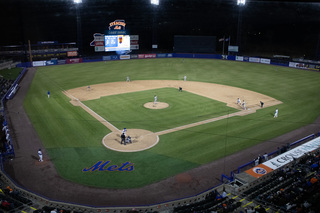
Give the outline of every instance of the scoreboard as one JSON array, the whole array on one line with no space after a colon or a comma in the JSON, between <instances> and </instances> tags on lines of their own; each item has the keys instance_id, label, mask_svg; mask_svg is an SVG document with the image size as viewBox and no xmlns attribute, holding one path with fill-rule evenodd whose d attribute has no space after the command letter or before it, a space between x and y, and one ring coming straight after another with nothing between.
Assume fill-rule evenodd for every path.
<instances>
[{"instance_id":1,"label":"scoreboard","mask_svg":"<svg viewBox=\"0 0 320 213\"><path fill-rule=\"evenodd\" d=\"M130 50L130 36L128 35L105 35L105 50L106 52L113 51L119 51Z\"/></svg>"}]
</instances>

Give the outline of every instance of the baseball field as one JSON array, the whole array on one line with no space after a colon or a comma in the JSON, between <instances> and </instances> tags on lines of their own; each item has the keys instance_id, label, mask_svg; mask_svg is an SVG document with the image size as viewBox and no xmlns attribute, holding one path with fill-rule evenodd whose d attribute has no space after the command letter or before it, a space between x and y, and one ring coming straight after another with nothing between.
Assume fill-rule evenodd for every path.
<instances>
[{"instance_id":1,"label":"baseball field","mask_svg":"<svg viewBox=\"0 0 320 213\"><path fill-rule=\"evenodd\" d=\"M217 60L172 58L100 62L44 67L38 68L37 72L24 102L24 106L33 125L37 131L50 158L61 177L80 184L103 188L136 188L153 183L203 165L278 136L313 122L320 115L319 72L314 72L260 64ZM120 135L123 128L128 128L127 134L133 137L133 144L120 145ZM246 111L236 103L238 97L246 102ZM272 118L276 108L280 109L278 118ZM158 98L158 104L153 104L155 94ZM260 101L264 101L264 107L260 108ZM182 87L184 92L179 92L178 87ZM126 82L126 77L130 76L130 82ZM46 97L49 89L51 98ZM182 80L187 75L187 81ZM276 141L273 147L277 148Z\"/></svg>"}]
</instances>

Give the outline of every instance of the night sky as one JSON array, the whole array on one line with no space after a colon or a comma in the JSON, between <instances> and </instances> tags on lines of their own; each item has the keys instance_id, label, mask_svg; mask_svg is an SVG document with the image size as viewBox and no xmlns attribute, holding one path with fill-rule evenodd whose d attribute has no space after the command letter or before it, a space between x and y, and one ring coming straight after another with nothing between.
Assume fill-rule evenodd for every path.
<instances>
[{"instance_id":1,"label":"night sky","mask_svg":"<svg viewBox=\"0 0 320 213\"><path fill-rule=\"evenodd\" d=\"M124 19L127 24L126 28L131 34L140 36L139 42L141 51L151 51L152 37L153 30L156 29L156 39L161 52L172 52L174 35L214 36L218 38L231 36L231 45L236 45L239 9L235 0L160 0L160 6L150 5L150 0L83 0L80 8L82 40L83 47L87 55L93 54L93 48L88 45L93 38L92 34L97 32L102 33L107 29L109 23L117 19ZM247 0L246 5L242 7L241 42L242 53L249 55L269 55L276 54L315 59L320 49L320 3L308 2ZM0 0L1 46L23 44L30 40L32 44L42 41L77 42L77 33L76 10L73 0ZM217 53L222 51L222 44L217 41ZM153 26L153 18L155 22L155 28Z\"/></svg>"}]
</instances>

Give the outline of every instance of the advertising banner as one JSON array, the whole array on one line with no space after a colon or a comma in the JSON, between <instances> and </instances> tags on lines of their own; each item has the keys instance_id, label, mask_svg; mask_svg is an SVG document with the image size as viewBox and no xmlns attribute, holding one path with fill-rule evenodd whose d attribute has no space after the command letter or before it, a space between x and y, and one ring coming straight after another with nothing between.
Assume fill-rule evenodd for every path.
<instances>
[{"instance_id":1,"label":"advertising banner","mask_svg":"<svg viewBox=\"0 0 320 213\"><path fill-rule=\"evenodd\" d=\"M297 68L301 68L306 69L309 67L307 65L303 63L289 62L289 67Z\"/></svg>"},{"instance_id":2,"label":"advertising banner","mask_svg":"<svg viewBox=\"0 0 320 213\"><path fill-rule=\"evenodd\" d=\"M236 61L244 61L244 60L243 56L236 56Z\"/></svg>"},{"instance_id":3,"label":"advertising banner","mask_svg":"<svg viewBox=\"0 0 320 213\"><path fill-rule=\"evenodd\" d=\"M32 64L32 66L36 67L37 66L46 66L46 61L33 61Z\"/></svg>"},{"instance_id":4,"label":"advertising banner","mask_svg":"<svg viewBox=\"0 0 320 213\"><path fill-rule=\"evenodd\" d=\"M145 57L145 55L143 54L138 54L138 58L140 59L144 59Z\"/></svg>"},{"instance_id":5,"label":"advertising banner","mask_svg":"<svg viewBox=\"0 0 320 213\"><path fill-rule=\"evenodd\" d=\"M111 58L111 60L119 60L119 56L117 55L112 55Z\"/></svg>"},{"instance_id":6,"label":"advertising banner","mask_svg":"<svg viewBox=\"0 0 320 213\"><path fill-rule=\"evenodd\" d=\"M66 64L66 60L58 60L57 63L59 65Z\"/></svg>"},{"instance_id":7,"label":"advertising banner","mask_svg":"<svg viewBox=\"0 0 320 213\"><path fill-rule=\"evenodd\" d=\"M260 58L253 57L249 57L249 62L261 63L260 62Z\"/></svg>"},{"instance_id":8,"label":"advertising banner","mask_svg":"<svg viewBox=\"0 0 320 213\"><path fill-rule=\"evenodd\" d=\"M73 58L71 59L67 59L66 62L68 64L81 63L82 63L82 58Z\"/></svg>"},{"instance_id":9,"label":"advertising banner","mask_svg":"<svg viewBox=\"0 0 320 213\"><path fill-rule=\"evenodd\" d=\"M167 56L167 54L157 54L157 58L166 58Z\"/></svg>"},{"instance_id":10,"label":"advertising banner","mask_svg":"<svg viewBox=\"0 0 320 213\"><path fill-rule=\"evenodd\" d=\"M269 64L272 62L270 61L272 60L268 59L261 58L260 61L260 63Z\"/></svg>"},{"instance_id":11,"label":"advertising banner","mask_svg":"<svg viewBox=\"0 0 320 213\"><path fill-rule=\"evenodd\" d=\"M6 97L6 99L12 99L16 93L17 89L18 91L19 86L20 85L16 84L12 87L11 88L9 92Z\"/></svg>"},{"instance_id":12,"label":"advertising banner","mask_svg":"<svg viewBox=\"0 0 320 213\"><path fill-rule=\"evenodd\" d=\"M273 169L276 169L281 167L287 164L292 161L293 161L293 158L298 158L309 152L314 151L314 150L319 148L320 146L320 137L319 137L310 141L284 153L264 163L263 164Z\"/></svg>"},{"instance_id":13,"label":"advertising banner","mask_svg":"<svg viewBox=\"0 0 320 213\"><path fill-rule=\"evenodd\" d=\"M46 61L46 66L55 65L57 65L57 60L48 60L50 61Z\"/></svg>"},{"instance_id":14,"label":"advertising banner","mask_svg":"<svg viewBox=\"0 0 320 213\"><path fill-rule=\"evenodd\" d=\"M144 55L146 59L149 58L156 58L156 54L144 54Z\"/></svg>"},{"instance_id":15,"label":"advertising banner","mask_svg":"<svg viewBox=\"0 0 320 213\"><path fill-rule=\"evenodd\" d=\"M247 173L254 177L258 178L264 175L269 173L274 170L278 169L286 165L291 162L295 159L297 159L303 156L307 153L311 152L320 148L320 137L318 137L293 149L286 152L273 158L246 171L246 173Z\"/></svg>"},{"instance_id":16,"label":"advertising banner","mask_svg":"<svg viewBox=\"0 0 320 213\"><path fill-rule=\"evenodd\" d=\"M120 55L120 60L123 60L130 59L130 55Z\"/></svg>"},{"instance_id":17,"label":"advertising banner","mask_svg":"<svg viewBox=\"0 0 320 213\"><path fill-rule=\"evenodd\" d=\"M137 54L133 54L129 56L131 57L129 58L134 59L138 59L138 55Z\"/></svg>"},{"instance_id":18,"label":"advertising banner","mask_svg":"<svg viewBox=\"0 0 320 213\"><path fill-rule=\"evenodd\" d=\"M67 54L68 57L76 57L78 54L78 52L76 51L68 51Z\"/></svg>"},{"instance_id":19,"label":"advertising banner","mask_svg":"<svg viewBox=\"0 0 320 213\"><path fill-rule=\"evenodd\" d=\"M103 56L102 59L104 61L111 60L111 56Z\"/></svg>"}]
</instances>

